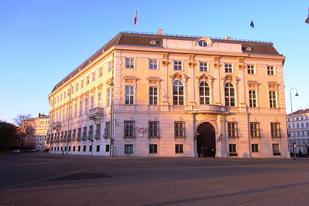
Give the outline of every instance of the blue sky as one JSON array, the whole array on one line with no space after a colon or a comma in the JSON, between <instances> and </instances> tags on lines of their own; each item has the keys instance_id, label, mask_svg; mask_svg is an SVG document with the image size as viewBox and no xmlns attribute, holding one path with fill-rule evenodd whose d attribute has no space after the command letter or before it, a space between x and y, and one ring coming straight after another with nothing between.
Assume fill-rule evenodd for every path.
<instances>
[{"instance_id":1,"label":"blue sky","mask_svg":"<svg viewBox=\"0 0 309 206\"><path fill-rule=\"evenodd\" d=\"M300 96L293 98L293 110L309 107L309 86L308 82L309 72L309 25L304 23L309 5L309 0L285 1L221 0L205 1L176 1L160 0L152 1L132 0L128 1L78 0L1 0L0 9L0 119L12 122L18 114L30 113L34 116L40 113L48 113L49 109L47 97L55 84L120 31L134 31L133 19L136 9L138 13L138 23L136 31L141 32L156 32L158 28L162 28L165 33L195 35L204 35L212 37L223 37L228 35L233 38L272 41L279 52L286 56L285 71L285 77L287 112L291 111L290 106L289 92L291 87L296 87ZM256 25L252 30L249 25L252 19Z\"/></svg>"}]
</instances>

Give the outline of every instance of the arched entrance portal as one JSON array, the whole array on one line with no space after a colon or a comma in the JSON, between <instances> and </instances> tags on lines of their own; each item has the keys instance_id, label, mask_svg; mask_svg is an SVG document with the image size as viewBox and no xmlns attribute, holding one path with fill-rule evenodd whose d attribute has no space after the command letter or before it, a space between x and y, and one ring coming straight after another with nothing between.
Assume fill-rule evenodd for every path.
<instances>
[{"instance_id":1,"label":"arched entrance portal","mask_svg":"<svg viewBox=\"0 0 309 206\"><path fill-rule=\"evenodd\" d=\"M215 157L216 151L216 144L215 133L215 129L211 124L207 122L204 122L198 126L197 131L197 152L199 157Z\"/></svg>"}]
</instances>

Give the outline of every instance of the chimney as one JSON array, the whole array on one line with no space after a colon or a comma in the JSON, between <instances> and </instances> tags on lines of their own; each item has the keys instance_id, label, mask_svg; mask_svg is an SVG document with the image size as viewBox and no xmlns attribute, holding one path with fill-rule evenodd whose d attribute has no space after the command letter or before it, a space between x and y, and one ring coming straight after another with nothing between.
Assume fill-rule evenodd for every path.
<instances>
[{"instance_id":1,"label":"chimney","mask_svg":"<svg viewBox=\"0 0 309 206\"><path fill-rule=\"evenodd\" d=\"M227 36L223 39L228 40L232 40L231 36Z\"/></svg>"}]
</instances>

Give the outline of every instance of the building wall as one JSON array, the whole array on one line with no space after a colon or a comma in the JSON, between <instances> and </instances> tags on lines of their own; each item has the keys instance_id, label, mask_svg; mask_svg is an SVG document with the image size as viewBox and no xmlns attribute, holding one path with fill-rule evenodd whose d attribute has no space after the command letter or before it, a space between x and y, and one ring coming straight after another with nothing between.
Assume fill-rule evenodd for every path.
<instances>
[{"instance_id":1,"label":"building wall","mask_svg":"<svg viewBox=\"0 0 309 206\"><path fill-rule=\"evenodd\" d=\"M309 154L308 145L309 147L309 113L305 112L302 112L294 114L293 113L287 116L288 134L289 134L288 143L288 148L291 154L294 150L293 146L295 142L296 144L295 151L296 153Z\"/></svg>"},{"instance_id":2,"label":"building wall","mask_svg":"<svg viewBox=\"0 0 309 206\"><path fill-rule=\"evenodd\" d=\"M134 144L134 156L197 156L195 132L199 122L209 122L215 127L217 144L216 157L229 157L228 144L235 143L237 148L238 157L273 157L272 144L279 142L281 157L288 157L285 115L285 104L282 59L278 58L265 56L261 57L253 55L244 57L237 46L229 48L225 44L216 46L222 50L222 54L216 54L196 53L200 50L189 44L188 48L183 48L181 41L174 41L164 45L171 50L167 52L159 49L139 48L132 46L122 46L99 58L82 71L51 93L49 97L51 108L50 112L51 122L60 122L61 128L50 127L50 134L56 135L60 130L70 130L101 123L101 139L93 141L71 141L67 144L51 141L51 147L80 145L87 146L100 144L101 150L111 143L109 138L103 138L105 122L111 121L111 109L107 101L107 89L111 87L112 77L114 77L113 94L114 136L114 145L112 153L117 156L124 156L124 144ZM199 81L206 81L210 87L210 104L216 106L215 113L199 103ZM218 111L225 103L224 86L226 82L232 83L235 89L236 103L235 107L225 107L226 112ZM125 120L134 120L137 128L146 128L146 132L130 139L124 138L123 124ZM184 105L178 106L173 105L173 80L181 80L184 85ZM148 121L160 121L160 138L150 140L147 136ZM104 107L104 114L95 122L89 118L91 96L95 97L94 107ZM174 121L185 121L186 138L174 139ZM159 87L159 105L149 106L149 98L148 89L150 85ZM134 105L125 105L125 85L132 85L135 91L134 96ZM260 122L260 138L249 138L249 122ZM238 138L231 138L227 137L227 122L238 122ZM255 89L257 93L257 105L254 109L249 107L248 89ZM271 121L280 123L280 138L272 138L270 128ZM270 108L269 101L269 90L274 90L277 96L276 100L277 104L276 108ZM148 147L150 143L158 143L158 154L149 154ZM125 69L125 59L128 57L134 58L134 69ZM149 59L158 59L158 70L149 70ZM106 151L94 152L71 152L68 153L80 154L111 155ZM173 65L174 60L182 61L183 71L175 71ZM208 72L199 71L199 61L208 62ZM184 153L175 155L175 144L184 144ZM259 143L259 153L251 153L251 143ZM233 65L233 73L226 73L224 69L225 62ZM248 74L246 65L253 64L255 69L255 74ZM275 70L275 75L267 75L267 68L270 64ZM88 96L89 107L85 109L85 100ZM78 113L82 101L82 116ZM111 71L108 67L109 62L113 62ZM92 76L94 72L96 76L92 82ZM101 103L97 100L100 93ZM81 81L84 81L84 85L81 89ZM85 83L89 76L89 84ZM62 153L53 149L52 152ZM102 75L98 74L102 68ZM196 119L194 124L194 114Z\"/></svg>"}]
</instances>

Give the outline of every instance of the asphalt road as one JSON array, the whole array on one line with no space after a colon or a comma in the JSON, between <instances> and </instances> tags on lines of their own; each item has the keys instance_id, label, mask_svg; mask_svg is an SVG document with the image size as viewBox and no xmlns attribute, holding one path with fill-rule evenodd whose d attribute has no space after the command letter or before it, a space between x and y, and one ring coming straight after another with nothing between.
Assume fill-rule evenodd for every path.
<instances>
[{"instance_id":1,"label":"asphalt road","mask_svg":"<svg viewBox=\"0 0 309 206\"><path fill-rule=\"evenodd\" d=\"M0 206L29 205L33 206L38 205L139 205L235 205L309 205L309 159L286 160L266 159L251 160L247 159L208 159L186 158L112 158L77 156L52 156L48 154L31 153L27 154L0 154Z\"/></svg>"}]
</instances>

